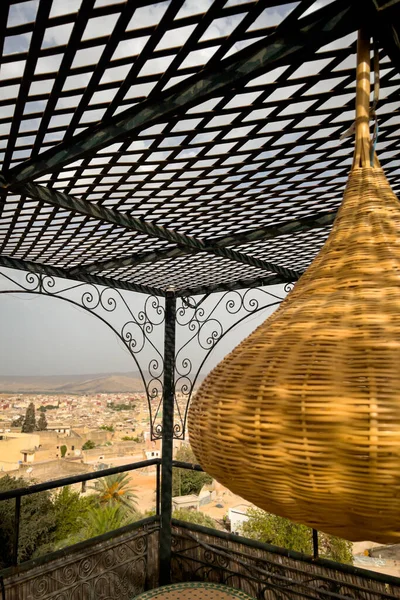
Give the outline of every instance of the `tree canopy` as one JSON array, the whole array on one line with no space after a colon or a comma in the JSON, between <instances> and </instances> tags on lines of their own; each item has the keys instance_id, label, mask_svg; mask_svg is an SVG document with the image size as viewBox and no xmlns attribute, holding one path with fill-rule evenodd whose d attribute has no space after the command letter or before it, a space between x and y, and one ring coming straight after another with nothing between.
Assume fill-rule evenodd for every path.
<instances>
[{"instance_id":1,"label":"tree canopy","mask_svg":"<svg viewBox=\"0 0 400 600\"><path fill-rule=\"evenodd\" d=\"M11 426L14 427L22 427L22 426L24 422L24 417L21 415L13 419Z\"/></svg>"},{"instance_id":2,"label":"tree canopy","mask_svg":"<svg viewBox=\"0 0 400 600\"><path fill-rule=\"evenodd\" d=\"M175 468L173 471L173 479L172 490L173 496L180 496L193 494L197 495L205 484L210 484L212 481L212 477L205 473L197 471L193 471L186 469ZM191 448L188 444L183 444L178 450L176 454L176 460L193 464L197 464L197 461Z\"/></svg>"},{"instance_id":3,"label":"tree canopy","mask_svg":"<svg viewBox=\"0 0 400 600\"><path fill-rule=\"evenodd\" d=\"M126 509L131 512L137 512L137 497L134 491L131 482L129 473L118 473L113 475L109 475L95 481L94 485L90 487L97 492L97 497L100 505L106 505L110 504L124 507Z\"/></svg>"},{"instance_id":4,"label":"tree canopy","mask_svg":"<svg viewBox=\"0 0 400 600\"><path fill-rule=\"evenodd\" d=\"M132 489L122 481L118 489L122 492L123 501L119 500L115 489L108 500L104 501L100 493L84 496L68 487L63 488L54 494L47 491L26 496L21 499L20 532L18 550L18 561L22 562L118 528L141 518L141 514L136 509ZM15 500L11 499L0 502L0 568L11 566L13 557L13 543ZM0 491L27 487L33 482L20 478L14 478L7 476L0 478Z\"/></svg>"},{"instance_id":5,"label":"tree canopy","mask_svg":"<svg viewBox=\"0 0 400 600\"><path fill-rule=\"evenodd\" d=\"M29 560L33 555L37 547L48 544L53 541L57 524L50 493L46 491L26 496L21 499L20 528L18 555L19 562ZM0 562L3 567L10 565L12 559L15 504L15 499L0 501ZM28 487L29 482L22 478L13 478L7 475L0 479L0 491L6 491L19 488Z\"/></svg>"},{"instance_id":6,"label":"tree canopy","mask_svg":"<svg viewBox=\"0 0 400 600\"><path fill-rule=\"evenodd\" d=\"M40 414L39 419L37 425L37 427L39 431L43 431L47 429L47 421L45 413L45 411L41 410L40 409Z\"/></svg>"},{"instance_id":7,"label":"tree canopy","mask_svg":"<svg viewBox=\"0 0 400 600\"><path fill-rule=\"evenodd\" d=\"M248 521L244 522L241 528L241 534L246 537L306 554L310 555L313 553L312 532L310 528L300 524L294 523L289 520L266 512L257 508L252 508L247 511ZM319 544L320 556L326 558L339 562L352 564L352 543L337 537L319 532Z\"/></svg>"},{"instance_id":8,"label":"tree canopy","mask_svg":"<svg viewBox=\"0 0 400 600\"><path fill-rule=\"evenodd\" d=\"M172 518L179 520L189 522L215 529L217 528L215 520L211 517L199 511L192 510L188 509L178 509L173 511Z\"/></svg>"},{"instance_id":9,"label":"tree canopy","mask_svg":"<svg viewBox=\"0 0 400 600\"><path fill-rule=\"evenodd\" d=\"M82 450L88 450L93 449L96 447L96 443L89 439L82 445Z\"/></svg>"},{"instance_id":10,"label":"tree canopy","mask_svg":"<svg viewBox=\"0 0 400 600\"><path fill-rule=\"evenodd\" d=\"M36 428L35 407L33 403L34 402L31 402L28 407L26 411L25 419L24 420L21 431L24 433L30 433L35 432Z\"/></svg>"},{"instance_id":11,"label":"tree canopy","mask_svg":"<svg viewBox=\"0 0 400 600\"><path fill-rule=\"evenodd\" d=\"M95 496L91 496L83 497L79 492L73 491L71 487L67 486L56 493L53 499L53 506L57 525L54 537L54 541L57 543L72 535L76 535L82 528L81 520L88 511L97 505Z\"/></svg>"}]
</instances>

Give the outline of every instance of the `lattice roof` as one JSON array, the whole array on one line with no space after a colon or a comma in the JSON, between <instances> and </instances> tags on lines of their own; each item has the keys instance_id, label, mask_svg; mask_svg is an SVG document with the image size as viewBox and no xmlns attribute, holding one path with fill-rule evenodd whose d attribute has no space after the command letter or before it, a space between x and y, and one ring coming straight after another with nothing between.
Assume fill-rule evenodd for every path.
<instances>
[{"instance_id":1,"label":"lattice roof","mask_svg":"<svg viewBox=\"0 0 400 600\"><path fill-rule=\"evenodd\" d=\"M352 157L353 137L340 138L354 122L356 29L367 18L380 49L380 86L378 155L395 192L400 192L400 84L400 54L392 24L400 21L399 2L365 1L361 15L358 2L339 0L305 0L289 3L282 0L174 0L162 1L74 0L12 1L0 3L0 137L3 193L0 199L0 265L32 269L66 277L159 294L173 286L179 294L296 280L312 260L326 238L341 199Z\"/></svg>"}]
</instances>

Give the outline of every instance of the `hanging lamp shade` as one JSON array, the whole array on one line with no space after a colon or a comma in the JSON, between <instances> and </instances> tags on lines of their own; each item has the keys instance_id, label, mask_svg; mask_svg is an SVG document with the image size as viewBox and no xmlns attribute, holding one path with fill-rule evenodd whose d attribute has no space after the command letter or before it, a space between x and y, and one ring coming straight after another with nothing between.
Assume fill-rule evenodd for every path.
<instances>
[{"instance_id":1,"label":"hanging lamp shade","mask_svg":"<svg viewBox=\"0 0 400 600\"><path fill-rule=\"evenodd\" d=\"M400 206L375 156L370 163L369 114L369 39L361 34L358 42L356 146L354 161L340 210L331 232L321 251L276 312L261 325L214 369L202 384L190 407L188 421L190 441L197 459L204 469L231 490L264 510L352 541L368 539L383 543L400 542Z\"/></svg>"}]
</instances>

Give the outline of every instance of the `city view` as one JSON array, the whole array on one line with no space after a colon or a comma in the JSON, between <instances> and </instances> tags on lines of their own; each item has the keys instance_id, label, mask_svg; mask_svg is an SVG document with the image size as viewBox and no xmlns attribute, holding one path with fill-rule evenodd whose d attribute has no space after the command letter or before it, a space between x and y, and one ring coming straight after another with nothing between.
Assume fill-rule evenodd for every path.
<instances>
[{"instance_id":1,"label":"city view","mask_svg":"<svg viewBox=\"0 0 400 600\"><path fill-rule=\"evenodd\" d=\"M36 377L0 377L3 390L0 395L0 491L98 471L162 457L162 441L151 439L148 403L137 372L124 374ZM100 534L156 513L156 466L145 466L135 471L114 475L45 492L44 509L53 513L46 526L34 533L27 528L28 544L20 543L20 560L26 560ZM175 468L173 476L173 513L175 517L224 531L229 531L284 546L290 543L295 531L293 549L305 552L312 551L311 530L265 513L225 488L206 474ZM321 554L341 562L353 564L391 575L400 574L400 567L395 552L385 552L380 545L371 542L351 543L320 534ZM174 440L173 452L176 460L194 463L195 458L187 440ZM26 516L42 518L43 507L34 503L28 507ZM11 548L6 543L0 556L4 567L11 558ZM183 411L187 398L183 394L177 394L177 406ZM53 389L70 390L69 393L55 393ZM24 392L4 391L17 387ZM0 536L7 537L4 524ZM121 392L100 390L121 388ZM61 515L62 523L57 523L57 515Z\"/></svg>"}]
</instances>

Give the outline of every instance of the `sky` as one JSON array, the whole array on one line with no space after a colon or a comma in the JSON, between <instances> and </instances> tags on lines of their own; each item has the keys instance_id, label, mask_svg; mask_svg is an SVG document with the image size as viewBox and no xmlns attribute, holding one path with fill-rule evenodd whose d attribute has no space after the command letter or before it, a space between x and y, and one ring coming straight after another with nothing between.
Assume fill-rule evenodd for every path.
<instances>
[{"instance_id":1,"label":"sky","mask_svg":"<svg viewBox=\"0 0 400 600\"><path fill-rule=\"evenodd\" d=\"M91 313L62 299L36 294L20 293L20 288L7 277L26 285L25 273L0 268L0 329L1 333L0 356L0 376L17 375L54 375L87 374L137 371L134 359L120 338L107 324ZM228 335L216 345L202 371L207 372L274 310L275 306L250 315ZM107 296L117 298L117 308L111 313L100 309L98 316L105 318L119 333L127 321L132 320L132 315L137 318L148 296L124 291L123 296L131 312L127 308L118 293L110 290ZM225 306L229 299L238 302L238 293L232 292L222 302L223 294L213 294L203 305L207 315L219 301L220 305L212 316L214 320L203 330L202 343L206 340L213 329L219 331L219 320L227 330L238 318L226 311ZM146 343L140 354L139 360L142 368L147 370L149 360L156 357L163 344L163 325L155 326L150 338L154 345ZM198 366L206 355L194 339L179 356L183 358L187 356ZM92 286L85 285L62 295L79 303L84 292L93 290ZM187 327L177 326L177 350L187 342L190 334ZM250 292L251 297L258 298L263 305L278 301L264 292ZM283 286L273 286L268 291L284 297ZM71 284L63 280L56 280L55 290L63 289ZM138 328L130 327L140 345L143 338ZM239 318L246 314L243 310L237 314ZM156 315L150 310L153 321Z\"/></svg>"}]
</instances>

